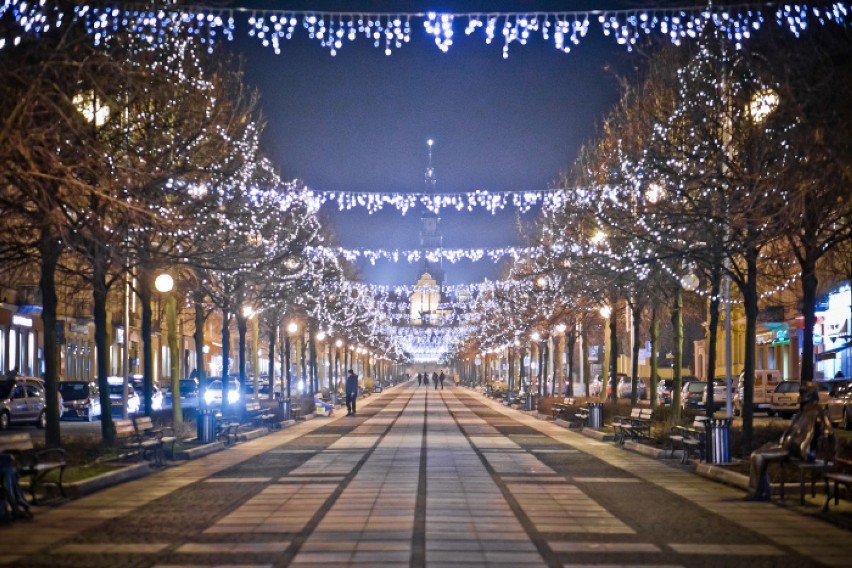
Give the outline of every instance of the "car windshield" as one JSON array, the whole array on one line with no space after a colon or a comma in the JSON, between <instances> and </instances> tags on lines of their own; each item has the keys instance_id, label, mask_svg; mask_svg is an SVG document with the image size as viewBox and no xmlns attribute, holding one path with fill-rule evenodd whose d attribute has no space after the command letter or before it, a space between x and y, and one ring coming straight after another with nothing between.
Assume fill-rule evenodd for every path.
<instances>
[{"instance_id":1,"label":"car windshield","mask_svg":"<svg viewBox=\"0 0 852 568\"><path fill-rule=\"evenodd\" d=\"M185 393L194 392L197 388L197 384L195 380L180 380L179 385L179 389L181 393Z\"/></svg>"},{"instance_id":2,"label":"car windshield","mask_svg":"<svg viewBox=\"0 0 852 568\"><path fill-rule=\"evenodd\" d=\"M77 382L67 382L59 384L59 390L63 399L67 401L72 400L81 400L89 397L89 389L87 383Z\"/></svg>"},{"instance_id":3,"label":"car windshield","mask_svg":"<svg viewBox=\"0 0 852 568\"><path fill-rule=\"evenodd\" d=\"M119 384L110 384L109 389L110 395L115 395L119 397L123 396L123 385ZM128 384L128 396L131 396L135 394L134 389L132 385Z\"/></svg>"},{"instance_id":4,"label":"car windshield","mask_svg":"<svg viewBox=\"0 0 852 568\"><path fill-rule=\"evenodd\" d=\"M687 385L687 392L695 393L702 392L706 386L706 383L702 382L692 382Z\"/></svg>"},{"instance_id":5,"label":"car windshield","mask_svg":"<svg viewBox=\"0 0 852 568\"><path fill-rule=\"evenodd\" d=\"M799 383L795 382L783 382L778 385L775 392L782 393L797 392L799 389Z\"/></svg>"}]
</instances>

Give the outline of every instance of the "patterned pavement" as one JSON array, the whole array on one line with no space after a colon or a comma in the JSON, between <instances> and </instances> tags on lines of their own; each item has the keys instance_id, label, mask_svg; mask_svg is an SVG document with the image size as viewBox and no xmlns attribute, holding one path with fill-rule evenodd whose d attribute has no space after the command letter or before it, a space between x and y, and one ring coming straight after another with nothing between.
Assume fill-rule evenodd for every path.
<instances>
[{"instance_id":1,"label":"patterned pavement","mask_svg":"<svg viewBox=\"0 0 852 568\"><path fill-rule=\"evenodd\" d=\"M57 507L38 511L34 520L0 527L0 564L17 566L148 567L233 566L237 567L438 566L571 566L744 566L753 567L852 566L852 542L849 532L770 503L744 503L742 491L712 482L679 468L589 438L507 408L463 389L436 390L406 384L364 401L357 416L313 420Z\"/></svg>"}]
</instances>

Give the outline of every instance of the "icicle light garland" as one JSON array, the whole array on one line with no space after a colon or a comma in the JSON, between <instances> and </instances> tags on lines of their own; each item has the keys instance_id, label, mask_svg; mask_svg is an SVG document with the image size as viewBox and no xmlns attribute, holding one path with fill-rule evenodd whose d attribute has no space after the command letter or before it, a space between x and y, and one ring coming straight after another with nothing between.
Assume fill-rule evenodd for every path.
<instances>
[{"instance_id":1,"label":"icicle light garland","mask_svg":"<svg viewBox=\"0 0 852 568\"><path fill-rule=\"evenodd\" d=\"M456 21L463 22L465 35L482 34L487 44L503 39L503 58L507 58L512 44L524 45L536 34L560 51L568 53L585 38L594 23L603 33L630 51L641 38L655 34L667 38L674 44L696 37L709 25L715 25L738 48L769 21L797 36L810 26L831 24L847 25L850 7L844 2L738 4L730 6L693 5L675 8L541 12L442 13L436 12L392 13L262 10L240 7L228 8L200 5L173 5L154 7L147 3L120 3L93 2L75 6L71 19L82 21L96 44L121 31L137 34L150 43L160 43L175 35L195 37L210 49L221 37L232 41L237 28L237 15L247 18L247 34L279 54L283 43L302 33L319 42L333 56L346 44L360 39L371 43L387 55L411 41L413 25L420 25L441 51L447 52L456 39ZM0 39L0 50L10 41L15 46L28 34L39 35L63 24L63 13L58 7L62 2L4 0L0 6L0 18L10 13L18 27L18 34Z\"/></svg>"},{"instance_id":2,"label":"icicle light garland","mask_svg":"<svg viewBox=\"0 0 852 568\"><path fill-rule=\"evenodd\" d=\"M328 203L335 203L340 211L349 210L359 207L366 208L370 214L380 211L386 206L395 208L404 215L410 210L420 207L437 214L443 209L454 209L458 211L471 211L475 208L484 208L493 214L508 207L514 207L523 212L529 211L532 207L539 205L547 209L558 208L568 200L573 199L577 190L569 189L559 189L504 191L475 190L471 192L451 193L401 193L377 192L320 191L304 188L299 199L309 203L316 209Z\"/></svg>"}]
</instances>

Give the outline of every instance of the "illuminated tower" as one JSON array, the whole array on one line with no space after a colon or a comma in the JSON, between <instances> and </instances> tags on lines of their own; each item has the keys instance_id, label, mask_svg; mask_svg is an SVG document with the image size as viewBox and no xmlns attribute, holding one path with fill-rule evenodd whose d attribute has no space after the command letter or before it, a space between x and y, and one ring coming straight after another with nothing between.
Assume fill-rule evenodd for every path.
<instances>
[{"instance_id":1,"label":"illuminated tower","mask_svg":"<svg viewBox=\"0 0 852 568\"><path fill-rule=\"evenodd\" d=\"M444 281L444 275L440 253L442 246L442 236L439 229L440 216L436 213L427 209L422 212L421 219L420 246L424 254L424 261L423 272L432 276L440 287ZM425 191L427 195L436 195L436 181L435 172L432 161L432 149L435 142L430 138L427 142L428 150L428 164L425 174ZM430 260L426 257L426 253L438 253L438 257Z\"/></svg>"}]
</instances>

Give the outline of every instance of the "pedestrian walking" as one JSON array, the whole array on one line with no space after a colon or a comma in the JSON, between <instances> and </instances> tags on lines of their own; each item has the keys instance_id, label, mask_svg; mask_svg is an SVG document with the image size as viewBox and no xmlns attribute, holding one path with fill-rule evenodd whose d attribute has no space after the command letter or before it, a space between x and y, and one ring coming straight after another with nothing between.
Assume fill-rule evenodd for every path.
<instances>
[{"instance_id":1,"label":"pedestrian walking","mask_svg":"<svg viewBox=\"0 0 852 568\"><path fill-rule=\"evenodd\" d=\"M345 383L345 390L347 410L347 416L356 415L356 402L358 394L358 377L351 368L348 372Z\"/></svg>"},{"instance_id":2,"label":"pedestrian walking","mask_svg":"<svg viewBox=\"0 0 852 568\"><path fill-rule=\"evenodd\" d=\"M439 376L439 383L440 381L441 390L443 390L444 386L445 374L443 370L442 370Z\"/></svg>"},{"instance_id":3,"label":"pedestrian walking","mask_svg":"<svg viewBox=\"0 0 852 568\"><path fill-rule=\"evenodd\" d=\"M417 374L418 386L420 386L422 385L422 373L419 373Z\"/></svg>"},{"instance_id":4,"label":"pedestrian walking","mask_svg":"<svg viewBox=\"0 0 852 568\"><path fill-rule=\"evenodd\" d=\"M439 377L437 372L433 371L432 376L432 381L434 385L436 391L438 387Z\"/></svg>"}]
</instances>

